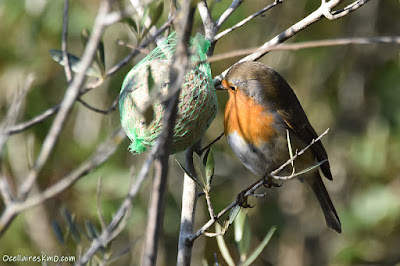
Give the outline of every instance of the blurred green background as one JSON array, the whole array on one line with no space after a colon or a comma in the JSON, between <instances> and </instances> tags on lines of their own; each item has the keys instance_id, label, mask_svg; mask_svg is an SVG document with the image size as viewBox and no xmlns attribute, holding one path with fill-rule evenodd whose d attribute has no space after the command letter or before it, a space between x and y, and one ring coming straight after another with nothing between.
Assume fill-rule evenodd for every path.
<instances>
[{"instance_id":1,"label":"blurred green background","mask_svg":"<svg viewBox=\"0 0 400 266\"><path fill-rule=\"evenodd\" d=\"M370 44L271 52L260 60L278 71L294 89L312 124L319 134L329 127L329 133L323 140L329 155L334 181L325 183L342 221L343 231L341 235L327 228L321 211L309 188L297 181L285 182L281 188L269 189L265 198L249 199L251 204L256 206L248 211L252 235L251 248L255 248L274 224L278 228L271 241L253 265L394 265L400 263L400 76L399 45ZM61 37L63 1L59 0L0 0L0 120L4 117L15 92L23 85L28 74L33 74L35 79L18 121L28 120L60 102L67 86L63 68L51 59L48 49L61 49ZM102 178L103 185L100 194L100 204L108 222L127 193L132 174L139 169L146 154L134 156L127 151L129 143L125 140L110 160L63 193L41 205L20 214L0 240L0 256L6 255L74 255L88 247L88 241L75 242L70 236L64 245L57 240L51 225L55 220L65 233L68 227L63 216L65 208L76 217L77 223L84 227L85 221L89 221L100 230L100 223L97 216L96 193L98 179ZM70 172L93 153L98 144L119 126L119 112L115 111L108 115L94 113L80 104L76 104L50 160L41 174L35 189L39 191L54 183ZM337 38L391 36L400 34L400 1L369 1L361 8L342 19L334 21L321 20L288 41L295 42ZM287 1L218 41L214 54L259 46L318 8L320 2L311 0ZM216 170L211 195L214 207L218 211L230 203L240 191L255 181L256 177L242 166L223 139L213 146L216 163ZM1 162L2 174L11 182L13 191L23 181L53 120L50 118L26 131L10 137ZM184 162L184 154L179 154L170 159L171 164L163 235L160 242L159 265L174 265L176 259L183 174L172 158ZM112 245L111 250L114 254L133 242L131 251L113 265L140 264L151 179L149 177L136 201L127 227ZM80 36L82 28L91 29L99 4L96 0L70 1L68 50L79 57L83 51ZM124 75L144 56L139 56L116 74L106 80L103 85L84 95L83 99L97 108L107 109L118 95ZM135 45L136 41L124 23L117 23L106 30L104 36L107 70L130 52L129 48L117 44L117 39ZM216 252L219 261L223 262L214 238L199 237L194 244L193 265L201 265L203 259L212 264ZM227 28L271 2L262 0L247 1L229 18L223 28ZM228 96L218 91L219 113L204 137L205 145L223 132L223 110ZM209 218L204 198L200 198L196 214L196 229L205 223ZM215 19L230 5L231 1L208 1ZM212 64L213 76L219 74L240 58L233 58ZM225 237L232 254L238 258L231 227ZM202 25L197 12L194 32L202 32ZM162 25L168 13L169 2L166 1L164 16L157 24ZM0 210L5 208L1 201Z\"/></svg>"}]
</instances>

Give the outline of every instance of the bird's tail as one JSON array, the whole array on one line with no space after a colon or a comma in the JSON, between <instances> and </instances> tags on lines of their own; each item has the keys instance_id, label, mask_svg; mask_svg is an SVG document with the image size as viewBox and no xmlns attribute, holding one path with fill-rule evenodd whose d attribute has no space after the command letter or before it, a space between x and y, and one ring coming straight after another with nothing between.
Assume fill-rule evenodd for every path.
<instances>
[{"instance_id":1,"label":"bird's tail","mask_svg":"<svg viewBox=\"0 0 400 266\"><path fill-rule=\"evenodd\" d=\"M339 233L341 233L341 223L337 213L328 193L324 184L318 172L317 171L316 175L316 177L310 180L310 179L307 180L309 184L314 192L320 204L324 214L327 225Z\"/></svg>"}]
</instances>

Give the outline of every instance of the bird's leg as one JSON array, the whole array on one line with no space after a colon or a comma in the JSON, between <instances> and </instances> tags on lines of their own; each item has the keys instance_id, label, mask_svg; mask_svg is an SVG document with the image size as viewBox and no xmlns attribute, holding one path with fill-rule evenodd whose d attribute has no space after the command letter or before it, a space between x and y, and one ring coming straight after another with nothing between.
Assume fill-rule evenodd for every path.
<instances>
[{"instance_id":1,"label":"bird's leg","mask_svg":"<svg viewBox=\"0 0 400 266\"><path fill-rule=\"evenodd\" d=\"M275 187L281 187L283 183L280 184L273 182L273 179L271 175L270 174L266 174L264 177L264 181L263 185L268 188Z\"/></svg>"},{"instance_id":2,"label":"bird's leg","mask_svg":"<svg viewBox=\"0 0 400 266\"><path fill-rule=\"evenodd\" d=\"M247 202L248 196L245 195L247 191L248 190L245 190L243 191L238 194L236 199L237 203L240 207L247 208L252 208L255 206L252 206Z\"/></svg>"},{"instance_id":3,"label":"bird's leg","mask_svg":"<svg viewBox=\"0 0 400 266\"><path fill-rule=\"evenodd\" d=\"M244 208L252 208L255 206L251 206L247 201L249 195L246 195L246 194L254 185L254 184L245 189L237 195L236 200L238 205Z\"/></svg>"}]
</instances>

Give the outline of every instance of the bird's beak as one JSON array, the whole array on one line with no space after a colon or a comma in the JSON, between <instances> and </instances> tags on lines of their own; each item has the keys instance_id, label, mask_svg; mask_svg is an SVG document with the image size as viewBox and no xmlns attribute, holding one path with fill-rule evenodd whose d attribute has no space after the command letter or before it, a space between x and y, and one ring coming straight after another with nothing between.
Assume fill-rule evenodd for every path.
<instances>
[{"instance_id":1,"label":"bird's beak","mask_svg":"<svg viewBox=\"0 0 400 266\"><path fill-rule=\"evenodd\" d=\"M218 86L217 87L216 89L219 90L228 90L229 88L228 82L224 79L220 82L222 83Z\"/></svg>"}]
</instances>

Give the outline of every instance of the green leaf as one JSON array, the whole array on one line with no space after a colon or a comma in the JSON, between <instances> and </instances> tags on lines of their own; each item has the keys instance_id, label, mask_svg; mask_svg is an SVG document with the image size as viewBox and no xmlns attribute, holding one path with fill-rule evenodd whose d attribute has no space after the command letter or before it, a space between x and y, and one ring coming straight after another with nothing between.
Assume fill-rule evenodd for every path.
<instances>
[{"instance_id":1,"label":"green leaf","mask_svg":"<svg viewBox=\"0 0 400 266\"><path fill-rule=\"evenodd\" d=\"M149 28L150 28L156 24L162 16L164 8L164 1L154 1L150 6L149 11L150 9L149 13L151 20L151 24Z\"/></svg>"},{"instance_id":2,"label":"green leaf","mask_svg":"<svg viewBox=\"0 0 400 266\"><path fill-rule=\"evenodd\" d=\"M260 244L251 254L245 262L243 262L242 266L246 266L251 265L254 261L261 253L267 245L272 237L272 236L276 230L276 228L274 225L269 231L263 240Z\"/></svg>"},{"instance_id":3,"label":"green leaf","mask_svg":"<svg viewBox=\"0 0 400 266\"><path fill-rule=\"evenodd\" d=\"M197 153L193 153L193 162L195 171L198 177L202 182L203 186L202 188L204 189L205 185L206 187L205 176L205 168L200 157Z\"/></svg>"},{"instance_id":4,"label":"green leaf","mask_svg":"<svg viewBox=\"0 0 400 266\"><path fill-rule=\"evenodd\" d=\"M208 153L206 153L207 157L206 156L207 160L205 166L205 173L207 185L209 187L211 186L212 178L214 174L215 167L215 163L213 153L211 149L210 148Z\"/></svg>"},{"instance_id":5,"label":"green leaf","mask_svg":"<svg viewBox=\"0 0 400 266\"><path fill-rule=\"evenodd\" d=\"M146 8L145 9L144 13L139 22L141 30L138 31L141 38L145 36L149 32L150 28L156 24L162 16L164 8L164 1L154 1ZM149 25L145 25L145 21L149 18L150 18L150 23Z\"/></svg>"},{"instance_id":6,"label":"green leaf","mask_svg":"<svg viewBox=\"0 0 400 266\"><path fill-rule=\"evenodd\" d=\"M128 27L135 35L136 37L138 33L138 26L136 22L136 21L129 17L127 18L125 18L122 22L126 23Z\"/></svg>"},{"instance_id":7,"label":"green leaf","mask_svg":"<svg viewBox=\"0 0 400 266\"><path fill-rule=\"evenodd\" d=\"M79 231L74 220L74 218L70 212L65 208L63 210L64 218L67 223L69 231L70 232L72 237L76 243L80 243L81 239Z\"/></svg>"},{"instance_id":8,"label":"green leaf","mask_svg":"<svg viewBox=\"0 0 400 266\"><path fill-rule=\"evenodd\" d=\"M72 227L74 222L73 219L74 219L72 215L68 210L69 209L63 208L63 215L64 219L69 227Z\"/></svg>"},{"instance_id":9,"label":"green leaf","mask_svg":"<svg viewBox=\"0 0 400 266\"><path fill-rule=\"evenodd\" d=\"M229 266L234 266L235 264L225 243L223 235L220 235L216 237L218 246L221 253L226 262ZM219 223L215 223L216 231L217 233L221 233L222 231L222 229Z\"/></svg>"},{"instance_id":10,"label":"green leaf","mask_svg":"<svg viewBox=\"0 0 400 266\"><path fill-rule=\"evenodd\" d=\"M67 53L69 63L72 71L76 73L78 73L82 71L81 60L77 56ZM62 51L60 50L51 49L49 52L54 61L58 62L60 65L65 66L66 62L64 60ZM89 67L87 71L86 70L86 75L95 77L99 78L103 77L102 76L99 70L93 67Z\"/></svg>"},{"instance_id":11,"label":"green leaf","mask_svg":"<svg viewBox=\"0 0 400 266\"><path fill-rule=\"evenodd\" d=\"M85 226L88 236L91 241L96 238L98 237L99 233L96 227L89 221L85 221Z\"/></svg>"},{"instance_id":12,"label":"green leaf","mask_svg":"<svg viewBox=\"0 0 400 266\"><path fill-rule=\"evenodd\" d=\"M237 217L234 221L234 230L235 240L238 245L238 247L240 255L240 260L243 261L246 259L247 253L250 246L251 234L251 228L250 226L248 217L247 212L242 209L239 213Z\"/></svg>"},{"instance_id":13,"label":"green leaf","mask_svg":"<svg viewBox=\"0 0 400 266\"><path fill-rule=\"evenodd\" d=\"M98 59L96 60L98 63L99 68L102 76L104 75L105 71L105 59L104 44L103 40L101 40L98 47L96 57L98 57Z\"/></svg>"},{"instance_id":14,"label":"green leaf","mask_svg":"<svg viewBox=\"0 0 400 266\"><path fill-rule=\"evenodd\" d=\"M52 227L57 239L61 244L65 244L63 233L61 228L57 222L56 221L52 221L52 223L51 221Z\"/></svg>"},{"instance_id":15,"label":"green leaf","mask_svg":"<svg viewBox=\"0 0 400 266\"><path fill-rule=\"evenodd\" d=\"M145 22L149 15L149 6L147 6L146 8L145 6L144 12L142 17L141 17L139 22L142 27L144 27Z\"/></svg>"},{"instance_id":16,"label":"green leaf","mask_svg":"<svg viewBox=\"0 0 400 266\"><path fill-rule=\"evenodd\" d=\"M127 245L117 252L108 260L107 261L107 265L110 265L117 260L128 253L136 244L138 241L139 240L135 240L133 241Z\"/></svg>"},{"instance_id":17,"label":"green leaf","mask_svg":"<svg viewBox=\"0 0 400 266\"><path fill-rule=\"evenodd\" d=\"M86 28L84 28L81 32L81 41L84 47L86 47L88 41L90 37L90 33L88 29Z\"/></svg>"},{"instance_id":18,"label":"green leaf","mask_svg":"<svg viewBox=\"0 0 400 266\"><path fill-rule=\"evenodd\" d=\"M234 221L240 210L241 209L239 205L235 205L230 211L229 216L229 224L232 224L233 220Z\"/></svg>"},{"instance_id":19,"label":"green leaf","mask_svg":"<svg viewBox=\"0 0 400 266\"><path fill-rule=\"evenodd\" d=\"M194 176L188 171L187 170L176 158L175 160L183 171L185 172L187 176L188 176L201 188L202 188L200 184Z\"/></svg>"},{"instance_id":20,"label":"green leaf","mask_svg":"<svg viewBox=\"0 0 400 266\"><path fill-rule=\"evenodd\" d=\"M308 172L314 169L319 167L321 165L327 161L329 160L326 159L324 160L319 162L307 168L302 170L294 175L294 177L299 176Z\"/></svg>"}]
</instances>

